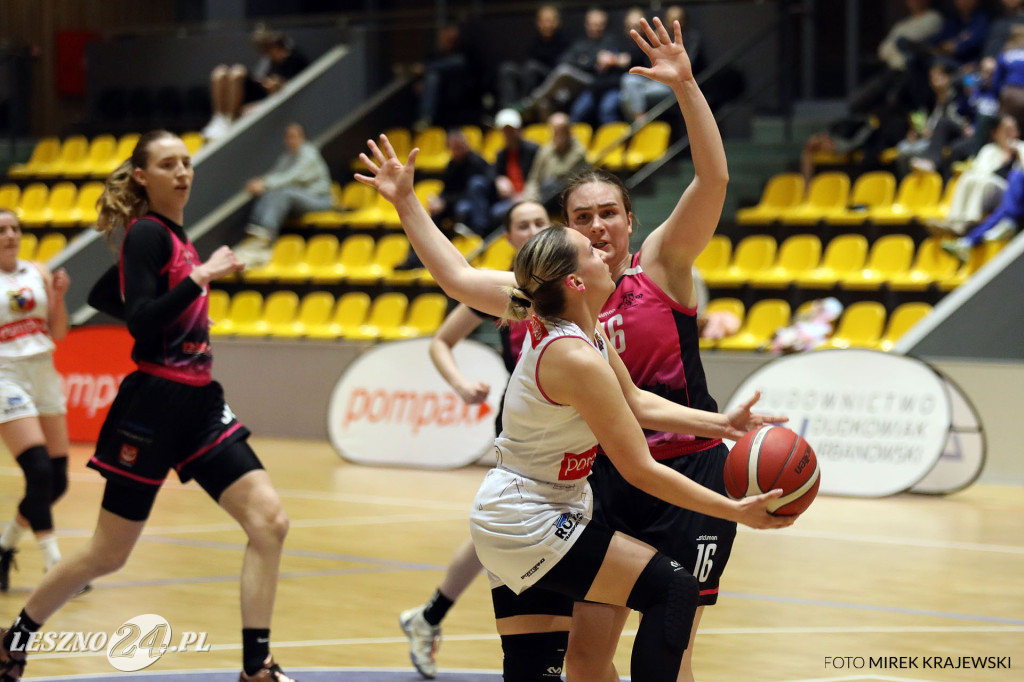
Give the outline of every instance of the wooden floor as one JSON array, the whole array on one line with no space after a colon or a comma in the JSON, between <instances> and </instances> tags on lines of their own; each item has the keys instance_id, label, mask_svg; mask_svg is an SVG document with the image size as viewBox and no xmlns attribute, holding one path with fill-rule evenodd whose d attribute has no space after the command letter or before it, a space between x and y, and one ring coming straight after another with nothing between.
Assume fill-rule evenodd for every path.
<instances>
[{"instance_id":1,"label":"wooden floor","mask_svg":"<svg viewBox=\"0 0 1024 682\"><path fill-rule=\"evenodd\" d=\"M942 680L985 681L1024 680L1024 490L976 485L947 499L904 495L877 501L821 497L794 527L780 532L740 531L717 606L707 610L695 649L695 669L701 682L827 680ZM326 443L255 439L255 445L281 493L292 521L283 562L273 633L275 655L287 670L304 667L408 667L407 648L397 624L398 611L426 600L438 582L452 550L468 536L467 508L485 471L478 467L446 472L358 467L343 462ZM240 656L237 577L245 536L194 484L182 486L176 482L164 486L144 537L124 571L99 580L92 592L72 601L45 625L49 631L113 632L128 619L147 612L164 616L175 631L207 631L212 652L164 655L152 670L237 668ZM445 620L440 669L500 669L500 647L494 632L486 581L479 578ZM69 495L56 510L64 554L79 546L91 532L102 491L101 477L84 467L86 449L75 449ZM870 657L915 657L919 667L926 657L1010 656L1011 670L885 669L870 666ZM24 540L9 594L0 596L0 621L15 616L41 572L40 554L30 539ZM113 672L104 654L41 654L31 658L30 677ZM0 469L0 517L9 518L21 493L20 472L8 458ZM627 674L634 618L616 655L621 673ZM864 667L836 669L827 662L845 658Z\"/></svg>"}]
</instances>

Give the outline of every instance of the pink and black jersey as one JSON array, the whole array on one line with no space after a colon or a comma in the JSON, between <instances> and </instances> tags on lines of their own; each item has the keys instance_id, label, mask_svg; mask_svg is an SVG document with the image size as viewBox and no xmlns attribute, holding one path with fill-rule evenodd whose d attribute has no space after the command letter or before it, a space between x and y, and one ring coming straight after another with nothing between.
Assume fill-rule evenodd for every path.
<instances>
[{"instance_id":1,"label":"pink and black jersey","mask_svg":"<svg viewBox=\"0 0 1024 682\"><path fill-rule=\"evenodd\" d=\"M608 338L628 369L635 385L678 404L698 409L717 412L717 404L708 392L706 379L699 355L699 337L696 321L696 309L684 306L673 300L647 277L640 266L640 252L633 255L631 264L617 284L615 291L604 306L599 318ZM652 455L661 460L704 450L719 444L720 440L687 435L644 430Z\"/></svg>"},{"instance_id":2,"label":"pink and black jersey","mask_svg":"<svg viewBox=\"0 0 1024 682\"><path fill-rule=\"evenodd\" d=\"M211 381L212 354L210 345L207 291L188 276L201 261L194 247L180 226L161 216L150 213L132 224L127 231L119 263L120 290L124 301L125 320L135 341L132 356L140 371L189 385L205 385Z\"/></svg>"}]
</instances>

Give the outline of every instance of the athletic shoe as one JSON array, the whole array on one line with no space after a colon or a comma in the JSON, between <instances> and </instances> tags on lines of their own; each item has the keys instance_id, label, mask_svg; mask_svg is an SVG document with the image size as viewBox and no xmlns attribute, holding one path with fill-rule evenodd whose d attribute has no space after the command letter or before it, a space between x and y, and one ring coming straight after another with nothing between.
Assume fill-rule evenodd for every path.
<instances>
[{"instance_id":1,"label":"athletic shoe","mask_svg":"<svg viewBox=\"0 0 1024 682\"><path fill-rule=\"evenodd\" d=\"M400 626L410 642L410 658L412 663L421 676L427 679L435 679L437 671L435 655L440 643L441 635L441 626L428 624L423 615L425 604L401 613L399 618Z\"/></svg>"},{"instance_id":2,"label":"athletic shoe","mask_svg":"<svg viewBox=\"0 0 1024 682\"><path fill-rule=\"evenodd\" d=\"M12 566L17 570L17 564L14 557L18 550L14 548L8 549L0 549L0 592L7 592L9 588L9 584L10 570Z\"/></svg>"},{"instance_id":3,"label":"athletic shoe","mask_svg":"<svg viewBox=\"0 0 1024 682\"><path fill-rule=\"evenodd\" d=\"M256 268L263 267L269 263L272 253L272 248L270 240L262 237L252 236L248 236L233 248L234 255L245 264L247 268Z\"/></svg>"},{"instance_id":4,"label":"athletic shoe","mask_svg":"<svg viewBox=\"0 0 1024 682\"><path fill-rule=\"evenodd\" d=\"M1010 219L1002 219L986 232L982 238L986 241L1000 241L1008 239L1014 235L1016 231L1016 222Z\"/></svg>"},{"instance_id":5,"label":"athletic shoe","mask_svg":"<svg viewBox=\"0 0 1024 682\"><path fill-rule=\"evenodd\" d=\"M964 239L957 239L944 242L940 245L943 250L956 258L961 262L965 262L969 259L971 251L971 244Z\"/></svg>"},{"instance_id":6,"label":"athletic shoe","mask_svg":"<svg viewBox=\"0 0 1024 682\"><path fill-rule=\"evenodd\" d=\"M26 657L24 652L13 652L9 651L2 641L9 631L7 628L0 628L0 682L16 682L22 678L26 665Z\"/></svg>"},{"instance_id":7,"label":"athletic shoe","mask_svg":"<svg viewBox=\"0 0 1024 682\"><path fill-rule=\"evenodd\" d=\"M280 667L274 661L272 656L268 656L261 669L252 675L248 675L243 671L240 675L239 682L298 682L285 674Z\"/></svg>"}]
</instances>

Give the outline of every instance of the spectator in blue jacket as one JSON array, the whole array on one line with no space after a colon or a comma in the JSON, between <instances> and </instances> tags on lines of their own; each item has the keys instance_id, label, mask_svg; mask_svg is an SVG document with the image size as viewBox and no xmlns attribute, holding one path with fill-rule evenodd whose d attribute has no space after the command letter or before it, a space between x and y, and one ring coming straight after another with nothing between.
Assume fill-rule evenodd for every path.
<instances>
[{"instance_id":1,"label":"spectator in blue jacket","mask_svg":"<svg viewBox=\"0 0 1024 682\"><path fill-rule=\"evenodd\" d=\"M1017 232L1020 220L1024 217L1024 171L1017 169L1011 171L1007 179L1007 188L1004 193L1000 205L987 217L966 235L958 239L944 242L942 248L962 261L968 260L972 249L984 241L1000 241L1008 238Z\"/></svg>"}]
</instances>

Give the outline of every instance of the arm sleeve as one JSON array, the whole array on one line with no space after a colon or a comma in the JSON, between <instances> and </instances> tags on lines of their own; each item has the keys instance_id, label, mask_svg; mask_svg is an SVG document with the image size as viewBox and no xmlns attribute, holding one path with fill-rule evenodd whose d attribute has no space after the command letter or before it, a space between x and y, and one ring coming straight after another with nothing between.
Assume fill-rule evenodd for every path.
<instances>
[{"instance_id":1,"label":"arm sleeve","mask_svg":"<svg viewBox=\"0 0 1024 682\"><path fill-rule=\"evenodd\" d=\"M99 279L90 290L87 301L90 306L104 313L121 320L125 320L125 310L119 287L119 277L117 265L110 267Z\"/></svg>"},{"instance_id":2,"label":"arm sleeve","mask_svg":"<svg viewBox=\"0 0 1024 682\"><path fill-rule=\"evenodd\" d=\"M123 247L122 264L124 271L124 316L130 332L136 338L164 328L181 315L203 290L192 278L186 277L176 286L161 295L161 271L171 258L172 250L169 236L165 228L151 221L139 220L128 233Z\"/></svg>"}]
</instances>

